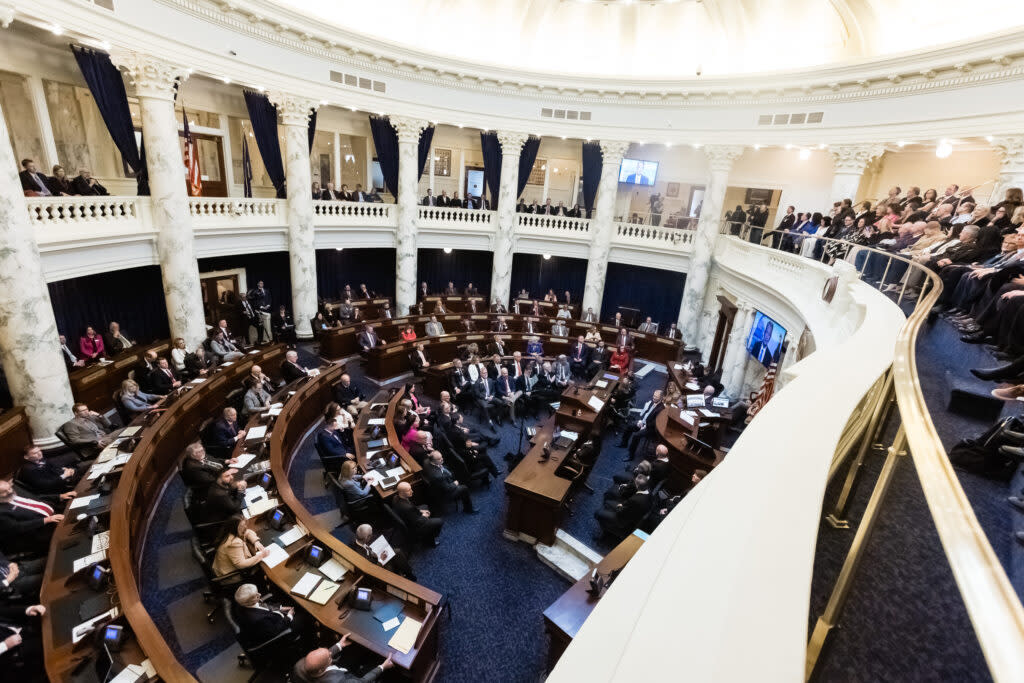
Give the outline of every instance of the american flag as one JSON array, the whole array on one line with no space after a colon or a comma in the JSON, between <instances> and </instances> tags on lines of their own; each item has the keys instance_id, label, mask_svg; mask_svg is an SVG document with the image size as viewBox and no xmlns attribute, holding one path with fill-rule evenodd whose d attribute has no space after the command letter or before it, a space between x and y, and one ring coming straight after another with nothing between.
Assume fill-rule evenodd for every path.
<instances>
[{"instance_id":1,"label":"american flag","mask_svg":"<svg viewBox=\"0 0 1024 683\"><path fill-rule=\"evenodd\" d=\"M191 134L187 114L183 107L184 162L188 192L189 196L201 196L202 184L199 165L197 144Z\"/></svg>"},{"instance_id":2,"label":"american flag","mask_svg":"<svg viewBox=\"0 0 1024 683\"><path fill-rule=\"evenodd\" d=\"M749 423L753 418L765 405L772 396L774 389L775 378L777 371L777 363L771 363L764 377L762 385L760 389L757 393L752 395L751 403L747 411L745 422Z\"/></svg>"},{"instance_id":3,"label":"american flag","mask_svg":"<svg viewBox=\"0 0 1024 683\"><path fill-rule=\"evenodd\" d=\"M242 136L242 165L243 179L244 197L248 198L252 198L252 183L253 175L247 137L243 129Z\"/></svg>"}]
</instances>

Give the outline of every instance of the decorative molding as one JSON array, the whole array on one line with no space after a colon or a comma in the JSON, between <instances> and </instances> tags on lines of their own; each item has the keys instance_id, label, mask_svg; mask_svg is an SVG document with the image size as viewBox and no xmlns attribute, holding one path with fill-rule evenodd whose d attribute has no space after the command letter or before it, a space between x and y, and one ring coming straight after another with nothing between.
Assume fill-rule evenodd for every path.
<instances>
[{"instance_id":1,"label":"decorative molding","mask_svg":"<svg viewBox=\"0 0 1024 683\"><path fill-rule=\"evenodd\" d=\"M523 145L530 135L525 133L506 131L497 131L497 137L501 147L503 155L512 155L519 156Z\"/></svg>"},{"instance_id":2,"label":"decorative molding","mask_svg":"<svg viewBox=\"0 0 1024 683\"><path fill-rule=\"evenodd\" d=\"M308 98L279 91L267 91L267 97L276 107L282 125L307 127L311 111L315 111L319 105L318 101Z\"/></svg>"},{"instance_id":3,"label":"decorative molding","mask_svg":"<svg viewBox=\"0 0 1024 683\"><path fill-rule=\"evenodd\" d=\"M622 159L628 151L631 142L612 140L602 140L600 143L602 154L602 161L603 165L613 165L617 167L620 165Z\"/></svg>"},{"instance_id":4,"label":"decorative molding","mask_svg":"<svg viewBox=\"0 0 1024 683\"><path fill-rule=\"evenodd\" d=\"M994 137L991 142L999 155L1001 160L1001 173L1020 173L1024 172L1024 135L1017 136L1006 136Z\"/></svg>"},{"instance_id":5,"label":"decorative molding","mask_svg":"<svg viewBox=\"0 0 1024 683\"><path fill-rule=\"evenodd\" d=\"M837 173L861 175L869 163L882 155L886 151L883 144L859 144L857 145L837 145L829 147L829 151L833 158L835 172Z\"/></svg>"},{"instance_id":6,"label":"decorative molding","mask_svg":"<svg viewBox=\"0 0 1024 683\"><path fill-rule=\"evenodd\" d=\"M389 120L391 124L395 129L397 133L399 143L407 143L418 144L421 132L430 124L427 121L410 117L400 116L390 116Z\"/></svg>"},{"instance_id":7,"label":"decorative molding","mask_svg":"<svg viewBox=\"0 0 1024 683\"><path fill-rule=\"evenodd\" d=\"M113 63L126 71L135 89L135 94L139 97L173 100L175 92L175 86L186 81L191 70L181 65L171 63L140 52L130 51L111 51L110 57Z\"/></svg>"},{"instance_id":8,"label":"decorative molding","mask_svg":"<svg viewBox=\"0 0 1024 683\"><path fill-rule=\"evenodd\" d=\"M720 172L727 173L730 171L734 161L743 154L744 147L739 145L707 145L702 148L708 161L709 169L713 172Z\"/></svg>"}]
</instances>

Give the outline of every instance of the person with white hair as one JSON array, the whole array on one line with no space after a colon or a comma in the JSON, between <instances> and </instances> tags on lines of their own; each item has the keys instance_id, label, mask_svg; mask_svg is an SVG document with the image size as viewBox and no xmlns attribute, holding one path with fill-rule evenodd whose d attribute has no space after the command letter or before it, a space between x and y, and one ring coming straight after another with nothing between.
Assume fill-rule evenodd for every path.
<instances>
[{"instance_id":1,"label":"person with white hair","mask_svg":"<svg viewBox=\"0 0 1024 683\"><path fill-rule=\"evenodd\" d=\"M391 654L379 665L360 677L339 666L337 662L341 655L343 649L348 643L348 637L346 633L331 649L321 647L310 652L295 664L291 673L291 681L298 683L342 683L369 682L376 681L384 672L393 667Z\"/></svg>"},{"instance_id":2,"label":"person with white hair","mask_svg":"<svg viewBox=\"0 0 1024 683\"><path fill-rule=\"evenodd\" d=\"M371 525L365 523L356 527L355 538L348 546L374 564L381 566L412 581L417 580L405 553L401 549L393 547L389 538L390 550L386 547L378 552L371 547L376 540L377 535Z\"/></svg>"},{"instance_id":3,"label":"person with white hair","mask_svg":"<svg viewBox=\"0 0 1024 683\"><path fill-rule=\"evenodd\" d=\"M288 350L285 355L285 359L282 363L280 373L283 379L286 384L294 381L303 377L314 377L319 375L319 371L315 369L309 369L298 363L298 353L294 350Z\"/></svg>"},{"instance_id":4,"label":"person with white hair","mask_svg":"<svg viewBox=\"0 0 1024 683\"><path fill-rule=\"evenodd\" d=\"M232 616L239 629L238 640L243 646L252 647L266 642L291 629L298 638L299 625L296 621L296 610L292 607L280 607L264 603L257 586L251 583L244 583L236 589L232 606Z\"/></svg>"}]
</instances>

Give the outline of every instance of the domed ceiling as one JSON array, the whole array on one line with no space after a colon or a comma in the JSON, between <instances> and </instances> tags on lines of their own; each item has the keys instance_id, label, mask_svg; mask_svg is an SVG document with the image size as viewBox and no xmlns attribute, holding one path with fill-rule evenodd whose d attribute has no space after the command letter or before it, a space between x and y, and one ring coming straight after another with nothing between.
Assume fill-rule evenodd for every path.
<instances>
[{"instance_id":1,"label":"domed ceiling","mask_svg":"<svg viewBox=\"0 0 1024 683\"><path fill-rule=\"evenodd\" d=\"M1024 27L1024 0L974 0L968 3L946 0L275 0L277 4L315 20L382 42L382 53L389 45L480 66L578 76L647 79L679 79L822 67L889 55L931 49Z\"/></svg>"}]
</instances>

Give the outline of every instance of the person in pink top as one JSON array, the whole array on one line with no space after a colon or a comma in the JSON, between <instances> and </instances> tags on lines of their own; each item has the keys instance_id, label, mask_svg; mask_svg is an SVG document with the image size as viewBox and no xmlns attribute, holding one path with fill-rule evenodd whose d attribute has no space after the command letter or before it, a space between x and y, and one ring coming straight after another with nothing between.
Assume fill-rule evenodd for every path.
<instances>
[{"instance_id":1,"label":"person in pink top","mask_svg":"<svg viewBox=\"0 0 1024 683\"><path fill-rule=\"evenodd\" d=\"M103 340L101 336L97 334L94 328L90 326L86 328L85 333L80 339L80 350L82 355L89 361L94 361L103 356L105 352Z\"/></svg>"}]
</instances>

